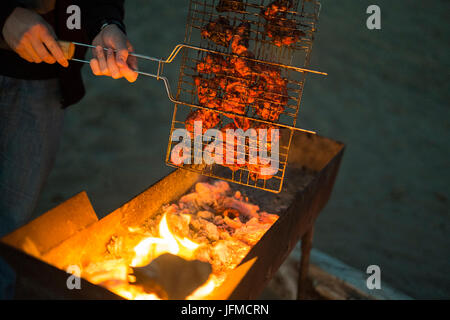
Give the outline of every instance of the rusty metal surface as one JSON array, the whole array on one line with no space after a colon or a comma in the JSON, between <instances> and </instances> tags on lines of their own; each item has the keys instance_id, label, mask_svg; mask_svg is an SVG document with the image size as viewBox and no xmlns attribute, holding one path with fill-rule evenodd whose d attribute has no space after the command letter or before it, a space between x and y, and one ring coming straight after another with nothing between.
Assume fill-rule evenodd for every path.
<instances>
[{"instance_id":1,"label":"rusty metal surface","mask_svg":"<svg viewBox=\"0 0 450 320\"><path fill-rule=\"evenodd\" d=\"M306 232L301 239L301 256L298 280L297 283L298 287L297 288L297 300L305 299L307 295L307 281L309 270L310 258L310 254L312 247L312 243L314 231L314 227L310 227L312 228Z\"/></svg>"},{"instance_id":2,"label":"rusty metal surface","mask_svg":"<svg viewBox=\"0 0 450 320\"><path fill-rule=\"evenodd\" d=\"M303 159L292 165L308 166L308 159L315 159L316 163L309 163L312 167L317 166L321 168L312 182L303 190L298 192L287 210L281 215L279 219L267 232L263 237L252 249L243 262L258 256L256 262L230 297L230 299L257 299L267 283L273 276L301 238L312 228L316 219L329 200L340 165L344 150L344 145L319 136L299 135L292 143L296 146L291 149L294 159Z\"/></svg>"}]
</instances>

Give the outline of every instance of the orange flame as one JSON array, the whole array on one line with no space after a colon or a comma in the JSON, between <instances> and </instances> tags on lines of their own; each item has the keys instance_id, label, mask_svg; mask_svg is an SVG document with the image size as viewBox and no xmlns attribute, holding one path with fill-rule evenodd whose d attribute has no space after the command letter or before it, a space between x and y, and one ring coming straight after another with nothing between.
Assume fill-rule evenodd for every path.
<instances>
[{"instance_id":1,"label":"orange flame","mask_svg":"<svg viewBox=\"0 0 450 320\"><path fill-rule=\"evenodd\" d=\"M239 240L219 240L218 244L205 248L210 242L197 243L185 237L180 237L171 231L168 222L168 215L172 212L168 210L162 216L158 226L158 236L142 236L143 229L129 229L129 233L134 233L137 237L132 237L132 243L128 242L124 251L124 255L97 263L93 263L83 270L84 276L93 283L103 285L111 291L127 299L135 299L158 300L162 299L155 293L147 293L143 287L135 283L137 278L129 274L131 267L141 267L145 266L162 254L169 253L187 260L193 260L199 257L205 257L205 253L214 270L216 268L205 283L199 287L186 298L190 300L199 300L212 298L219 288L224 283L228 270L234 269L239 261L247 254L251 247L245 244L238 250L234 248L239 245ZM248 236L252 241L260 238L267 229L278 217L266 214L262 218L262 222L260 226L252 224ZM185 222L190 223L192 215L179 213ZM234 197L237 202L242 201L241 205L247 206L248 200L244 202L240 194ZM221 269L216 269L218 261ZM140 239L136 245L135 239Z\"/></svg>"},{"instance_id":2,"label":"orange flame","mask_svg":"<svg viewBox=\"0 0 450 320\"><path fill-rule=\"evenodd\" d=\"M170 230L167 221L166 213L164 214L159 225L159 237L149 237L144 239L137 244L134 249L135 253L135 256L131 263L132 267L144 266L151 262L152 260L165 253L168 253L179 256L185 259L190 260L194 258L195 252L199 247L200 245L187 238L181 238L173 234Z\"/></svg>"}]
</instances>

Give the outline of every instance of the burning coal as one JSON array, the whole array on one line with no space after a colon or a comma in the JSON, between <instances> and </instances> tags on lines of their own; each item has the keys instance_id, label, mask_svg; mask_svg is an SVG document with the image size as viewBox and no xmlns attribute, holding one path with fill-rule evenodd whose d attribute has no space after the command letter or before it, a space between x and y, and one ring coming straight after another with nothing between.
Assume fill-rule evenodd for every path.
<instances>
[{"instance_id":1,"label":"burning coal","mask_svg":"<svg viewBox=\"0 0 450 320\"><path fill-rule=\"evenodd\" d=\"M261 211L258 206L249 202L239 191L233 192L228 183L221 181L210 183L197 183L191 193L186 194L175 203L164 206L159 214L149 219L141 226L129 229L127 234L113 236L107 245L105 255L96 261L91 261L82 270L82 276L93 283L101 285L127 299L167 299L171 298L206 299L226 278L227 272L235 268L278 218L278 216ZM190 272L192 276L182 277Z\"/></svg>"}]
</instances>

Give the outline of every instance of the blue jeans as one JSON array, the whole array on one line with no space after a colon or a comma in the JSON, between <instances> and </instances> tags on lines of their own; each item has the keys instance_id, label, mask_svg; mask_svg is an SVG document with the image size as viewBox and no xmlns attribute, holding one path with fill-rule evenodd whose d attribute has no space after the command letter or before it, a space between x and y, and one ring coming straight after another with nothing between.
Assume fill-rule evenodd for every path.
<instances>
[{"instance_id":1,"label":"blue jeans","mask_svg":"<svg viewBox=\"0 0 450 320\"><path fill-rule=\"evenodd\" d=\"M0 75L0 237L18 228L29 221L35 208L40 193L53 165L57 151L61 134L64 115L64 111L61 107L61 93L58 79L46 80L24 80L11 78ZM15 273L7 263L0 256L0 299L7 299L12 298L14 293Z\"/></svg>"},{"instance_id":2,"label":"blue jeans","mask_svg":"<svg viewBox=\"0 0 450 320\"><path fill-rule=\"evenodd\" d=\"M12 231L29 222L41 191L54 163L62 130L64 114L61 103L61 94L59 80L55 79L45 80L26 80L10 78L0 75L0 237Z\"/></svg>"}]
</instances>

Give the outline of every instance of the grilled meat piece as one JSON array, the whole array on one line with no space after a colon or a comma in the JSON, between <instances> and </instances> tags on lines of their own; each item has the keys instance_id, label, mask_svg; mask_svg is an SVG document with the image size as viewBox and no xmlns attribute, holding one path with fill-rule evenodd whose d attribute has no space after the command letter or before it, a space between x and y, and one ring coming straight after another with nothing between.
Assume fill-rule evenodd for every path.
<instances>
[{"instance_id":1,"label":"grilled meat piece","mask_svg":"<svg viewBox=\"0 0 450 320\"><path fill-rule=\"evenodd\" d=\"M209 129L215 127L220 121L219 113L211 111L208 110L198 109L196 110L191 112L188 116L185 121L185 125L186 129L187 130L192 133L194 132L194 122L197 121L201 121L202 123L202 134L203 134Z\"/></svg>"},{"instance_id":2,"label":"grilled meat piece","mask_svg":"<svg viewBox=\"0 0 450 320\"><path fill-rule=\"evenodd\" d=\"M266 20L272 20L276 18L281 14L285 14L287 11L293 7L293 1L291 0L276 0L271 3L264 9L263 8L262 13L263 15Z\"/></svg>"},{"instance_id":3,"label":"grilled meat piece","mask_svg":"<svg viewBox=\"0 0 450 320\"><path fill-rule=\"evenodd\" d=\"M228 12L226 11L232 12L239 11L243 11L245 6L244 5L243 0L220 0L218 5L216 6L216 10L219 12Z\"/></svg>"},{"instance_id":4,"label":"grilled meat piece","mask_svg":"<svg viewBox=\"0 0 450 320\"><path fill-rule=\"evenodd\" d=\"M198 63L196 68L199 73L208 74L226 74L234 72L231 65L229 61L221 56L216 54L207 54L202 60L202 61Z\"/></svg>"},{"instance_id":5,"label":"grilled meat piece","mask_svg":"<svg viewBox=\"0 0 450 320\"><path fill-rule=\"evenodd\" d=\"M256 106L255 109L256 113L264 120L272 121L273 122L278 121L279 117L283 113L284 109L283 107L274 103L266 102L262 102L261 104Z\"/></svg>"},{"instance_id":6,"label":"grilled meat piece","mask_svg":"<svg viewBox=\"0 0 450 320\"><path fill-rule=\"evenodd\" d=\"M249 171L250 178L255 181L259 179L267 180L272 178L278 171L277 165L272 168L272 162L261 161L261 153L262 147L259 143L265 140L265 144L264 148L267 153L267 157L272 151L272 147L274 143L278 143L280 138L279 135L274 134L272 137L272 135L274 128L267 124L257 124L253 127L257 132L259 153L256 164L247 163L247 168Z\"/></svg>"},{"instance_id":7,"label":"grilled meat piece","mask_svg":"<svg viewBox=\"0 0 450 320\"><path fill-rule=\"evenodd\" d=\"M236 127L241 129L244 131L248 130L251 126L251 120L249 119L237 116L232 117L232 118Z\"/></svg>"},{"instance_id":8,"label":"grilled meat piece","mask_svg":"<svg viewBox=\"0 0 450 320\"><path fill-rule=\"evenodd\" d=\"M267 6L262 12L263 17L267 20L265 30L268 36L273 39L273 44L279 47L284 46L289 46L299 41L301 37L305 35L305 33L299 29L296 21L287 17L287 12L293 8L293 0L276 0Z\"/></svg>"},{"instance_id":9,"label":"grilled meat piece","mask_svg":"<svg viewBox=\"0 0 450 320\"><path fill-rule=\"evenodd\" d=\"M225 111L243 115L246 113L246 106L254 102L255 100L254 96L250 94L250 90L248 89L249 83L243 79L240 79L232 81L229 79L225 88L225 93L223 96L221 108Z\"/></svg>"},{"instance_id":10,"label":"grilled meat piece","mask_svg":"<svg viewBox=\"0 0 450 320\"><path fill-rule=\"evenodd\" d=\"M284 110L284 107L288 102L287 80L281 76L281 72L279 68L268 66L258 66L260 74L260 79L256 91L259 93L257 103L255 108L256 114L260 116L262 119L272 121L277 121Z\"/></svg>"},{"instance_id":11,"label":"grilled meat piece","mask_svg":"<svg viewBox=\"0 0 450 320\"><path fill-rule=\"evenodd\" d=\"M271 20L271 22L266 24L266 32L268 37L272 38L275 45L279 47L284 46L282 45L289 46L299 41L302 36L305 36L305 33L297 28L297 24L295 20L289 19L283 19L275 19Z\"/></svg>"},{"instance_id":12,"label":"grilled meat piece","mask_svg":"<svg viewBox=\"0 0 450 320\"><path fill-rule=\"evenodd\" d=\"M254 63L250 60L245 58L254 58L254 54L247 50L243 51L239 51L240 53L239 52L240 57L234 57L230 58L230 63L233 67L235 72L240 76L246 78L250 77L255 74L254 73Z\"/></svg>"},{"instance_id":13,"label":"grilled meat piece","mask_svg":"<svg viewBox=\"0 0 450 320\"><path fill-rule=\"evenodd\" d=\"M231 92L225 94L222 100L221 108L223 111L230 112L243 115L244 113L245 115L246 103L245 105L244 100L241 96L241 94L235 92Z\"/></svg>"},{"instance_id":14,"label":"grilled meat piece","mask_svg":"<svg viewBox=\"0 0 450 320\"><path fill-rule=\"evenodd\" d=\"M276 165L275 163L273 168L271 162L262 164L259 157L258 158L258 163L256 164L247 164L247 168L249 172L250 179L254 181L256 181L260 179L267 180L271 179L277 174L279 170Z\"/></svg>"},{"instance_id":15,"label":"grilled meat piece","mask_svg":"<svg viewBox=\"0 0 450 320\"><path fill-rule=\"evenodd\" d=\"M239 141L238 141L237 137L234 137L234 141L228 141L226 134L227 130L234 130L238 129L234 123L230 123L221 128L223 136L223 142L222 153L218 154L223 158L223 166L227 167L233 171L237 171L241 168L245 167L245 160L243 164L239 164L237 161L238 157L238 150L237 145ZM230 149L234 150L232 158L230 159L227 158L227 145ZM243 154L239 155L245 159L245 150Z\"/></svg>"},{"instance_id":16,"label":"grilled meat piece","mask_svg":"<svg viewBox=\"0 0 450 320\"><path fill-rule=\"evenodd\" d=\"M238 27L234 28L231 26L228 19L224 17L220 17L214 21L209 22L202 30L201 33L202 37L208 39L221 46L228 47L231 41L232 52L236 54L240 55L248 50L251 24L247 22L241 23Z\"/></svg>"},{"instance_id":17,"label":"grilled meat piece","mask_svg":"<svg viewBox=\"0 0 450 320\"><path fill-rule=\"evenodd\" d=\"M202 30L201 33L202 37L208 39L221 46L228 47L231 40L233 36L233 28L230 24L228 19L224 17L219 17L217 20L209 22Z\"/></svg>"},{"instance_id":18,"label":"grilled meat piece","mask_svg":"<svg viewBox=\"0 0 450 320\"><path fill-rule=\"evenodd\" d=\"M250 23L246 22L243 22L236 28L231 42L232 52L238 55L240 55L247 51L249 46L250 28L251 28Z\"/></svg>"},{"instance_id":19,"label":"grilled meat piece","mask_svg":"<svg viewBox=\"0 0 450 320\"><path fill-rule=\"evenodd\" d=\"M218 91L218 84L215 78L211 79L205 79L199 76L198 76L193 79L197 88L198 97L200 105L205 105L216 98Z\"/></svg>"},{"instance_id":20,"label":"grilled meat piece","mask_svg":"<svg viewBox=\"0 0 450 320\"><path fill-rule=\"evenodd\" d=\"M272 169L271 167L271 163L263 165L261 164L251 165L253 164L248 164L247 167L249 171L250 179L254 181L261 179L265 180L269 180L274 177L278 170ZM263 169L267 170L268 171L263 171Z\"/></svg>"},{"instance_id":21,"label":"grilled meat piece","mask_svg":"<svg viewBox=\"0 0 450 320\"><path fill-rule=\"evenodd\" d=\"M240 96L243 103L247 105L251 104L255 102L255 98L257 97L259 93L251 88L251 81L244 79L238 79L232 78L234 79L228 79L225 88L225 92L229 94L235 94Z\"/></svg>"}]
</instances>

